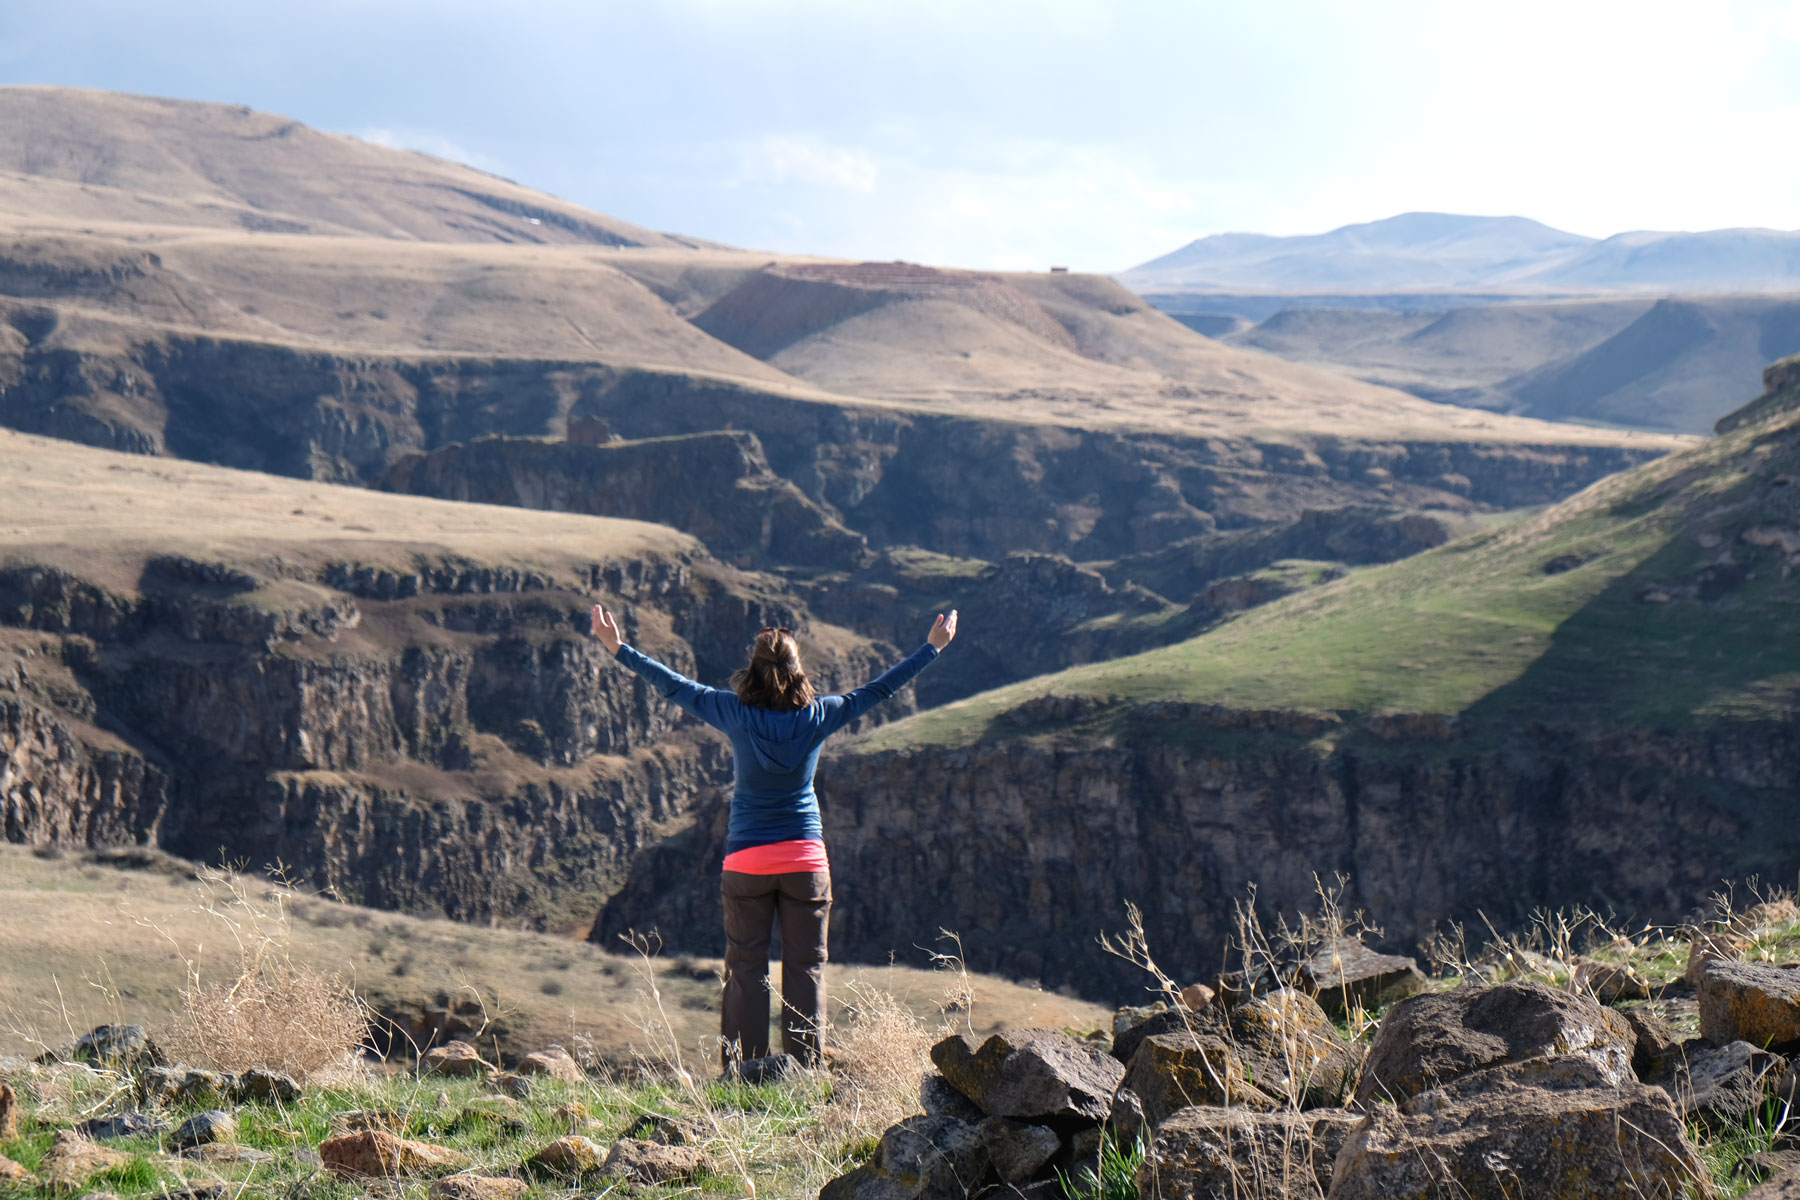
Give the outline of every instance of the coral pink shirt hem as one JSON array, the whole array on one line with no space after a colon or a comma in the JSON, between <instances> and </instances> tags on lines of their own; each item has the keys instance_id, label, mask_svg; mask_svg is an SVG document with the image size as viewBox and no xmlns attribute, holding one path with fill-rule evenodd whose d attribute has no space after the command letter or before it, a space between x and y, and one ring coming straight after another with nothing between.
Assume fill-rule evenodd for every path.
<instances>
[{"instance_id":1,"label":"coral pink shirt hem","mask_svg":"<svg viewBox=\"0 0 1800 1200\"><path fill-rule=\"evenodd\" d=\"M749 847L726 855L722 864L724 870L748 874L765 875L810 872L829 872L829 864L823 841L818 839L799 839Z\"/></svg>"}]
</instances>

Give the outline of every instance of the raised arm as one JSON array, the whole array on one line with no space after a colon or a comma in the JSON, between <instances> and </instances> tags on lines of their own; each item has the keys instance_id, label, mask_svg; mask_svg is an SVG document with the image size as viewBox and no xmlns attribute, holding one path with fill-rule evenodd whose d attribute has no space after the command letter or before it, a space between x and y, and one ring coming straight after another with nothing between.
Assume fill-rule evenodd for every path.
<instances>
[{"instance_id":1,"label":"raised arm","mask_svg":"<svg viewBox=\"0 0 1800 1200\"><path fill-rule=\"evenodd\" d=\"M836 706L827 706L827 732L833 732L854 721L877 704L891 697L910 682L934 660L956 635L957 611L952 609L948 615L940 614L928 636L926 643L912 654L868 683L841 697L829 697L825 699L840 701Z\"/></svg>"},{"instance_id":2,"label":"raised arm","mask_svg":"<svg viewBox=\"0 0 1800 1200\"><path fill-rule=\"evenodd\" d=\"M615 616L596 604L592 613L592 632L617 660L645 680L665 699L702 721L716 728L728 731L737 724L743 705L733 692L709 687L687 677L625 644Z\"/></svg>"}]
</instances>

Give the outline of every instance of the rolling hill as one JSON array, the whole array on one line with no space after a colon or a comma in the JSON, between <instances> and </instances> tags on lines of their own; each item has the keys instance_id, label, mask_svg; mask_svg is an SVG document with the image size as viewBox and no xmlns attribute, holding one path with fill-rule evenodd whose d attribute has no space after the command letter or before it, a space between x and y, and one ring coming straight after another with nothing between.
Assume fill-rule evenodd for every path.
<instances>
[{"instance_id":1,"label":"rolling hill","mask_svg":"<svg viewBox=\"0 0 1800 1200\"><path fill-rule=\"evenodd\" d=\"M1736 404L1731 398L1753 393L1763 364L1800 351L1800 297L1736 296L1485 304L1439 311L1397 311L1372 308L1300 308L1283 311L1253 327L1222 335L1231 344L1250 346L1438 400L1547 419L1701 434Z\"/></svg>"},{"instance_id":2,"label":"rolling hill","mask_svg":"<svg viewBox=\"0 0 1800 1200\"><path fill-rule=\"evenodd\" d=\"M1311 235L1285 237L1240 233L1212 235L1118 274L1137 293L1256 292L1286 295L1313 293L1493 292L1516 295L1685 292L1720 293L1800 290L1800 231L1733 229L1699 232L1629 232L1602 239L1564 232L1528 219L1417 212Z\"/></svg>"},{"instance_id":3,"label":"rolling hill","mask_svg":"<svg viewBox=\"0 0 1800 1200\"><path fill-rule=\"evenodd\" d=\"M53 87L0 86L0 213L27 214L65 228L105 222L438 241L692 247L704 243L638 228L467 166L315 130L283 117L234 106Z\"/></svg>"}]
</instances>

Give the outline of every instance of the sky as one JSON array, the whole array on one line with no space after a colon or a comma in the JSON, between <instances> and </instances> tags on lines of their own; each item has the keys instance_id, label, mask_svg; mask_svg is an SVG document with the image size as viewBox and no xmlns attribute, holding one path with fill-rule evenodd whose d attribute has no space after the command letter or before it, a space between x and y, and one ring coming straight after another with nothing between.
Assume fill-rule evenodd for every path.
<instances>
[{"instance_id":1,"label":"sky","mask_svg":"<svg viewBox=\"0 0 1800 1200\"><path fill-rule=\"evenodd\" d=\"M1216 232L1309 233L1414 210L1523 215L1595 237L1628 230L1800 226L1800 70L1800 0L1477 0L1168 0L661 0L634 4L597 0L0 0L0 82L68 85L251 105L333 131L458 159L634 223L759 249L990 268L1117 271Z\"/></svg>"}]
</instances>

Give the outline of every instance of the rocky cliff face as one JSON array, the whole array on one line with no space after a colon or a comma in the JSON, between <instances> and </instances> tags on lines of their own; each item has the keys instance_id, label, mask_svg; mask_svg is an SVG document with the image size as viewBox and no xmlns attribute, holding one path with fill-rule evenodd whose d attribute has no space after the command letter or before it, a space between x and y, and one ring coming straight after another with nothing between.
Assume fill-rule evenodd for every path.
<instances>
[{"instance_id":1,"label":"rocky cliff face","mask_svg":"<svg viewBox=\"0 0 1800 1200\"><path fill-rule=\"evenodd\" d=\"M1147 979L1098 947L1099 933L1124 929L1127 902L1141 906L1154 954L1178 978L1202 978L1221 969L1237 905L1252 889L1264 917L1308 909L1318 876L1349 875L1348 901L1384 927L1390 944L1409 950L1443 922L1523 926L1534 907L1585 904L1650 920L1676 920L1723 878L1788 877L1800 854L1800 828L1791 819L1800 748L1793 727L1749 725L1683 734L1540 727L1497 738L1461 730L1446 718L1380 718L1348 726L1334 719L1159 703L1129 713L1089 701L1047 698L1010 715L1005 737L969 748L838 755L822 767L820 787L834 874L833 952L852 960L910 959L942 928L960 933L969 965L1119 1001L1139 994ZM695 832L664 842L642 857L595 927L595 939L655 925L675 946L705 949L717 943L717 895L683 883L717 867L720 811L702 809ZM1111 723L1112 735L1069 746L1036 731Z\"/></svg>"},{"instance_id":2,"label":"rocky cliff face","mask_svg":"<svg viewBox=\"0 0 1800 1200\"><path fill-rule=\"evenodd\" d=\"M531 437L564 434L570 420L603 420L620 436L639 440L735 429L756 434L768 468L815 505L877 546L910 545L988 560L1028 550L1095 560L1142 552L1221 528L1292 522L1304 511L1354 504L1503 508L1552 502L1661 451L1609 446L1349 441L1333 438L1237 439L1130 433L941 416L799 396L702 376L578 363L451 356L424 358L353 356L228 338L66 330L76 319L53 307L0 303L0 424L104 447L188 458L304 478L375 485L409 457L495 433ZM728 499L761 469L753 464L710 475L702 488L705 502ZM462 489L429 464L402 471L432 495ZM670 445L659 472L670 479L696 447ZM579 491L584 470L565 463L545 470ZM535 485L489 475L471 493Z\"/></svg>"}]
</instances>

